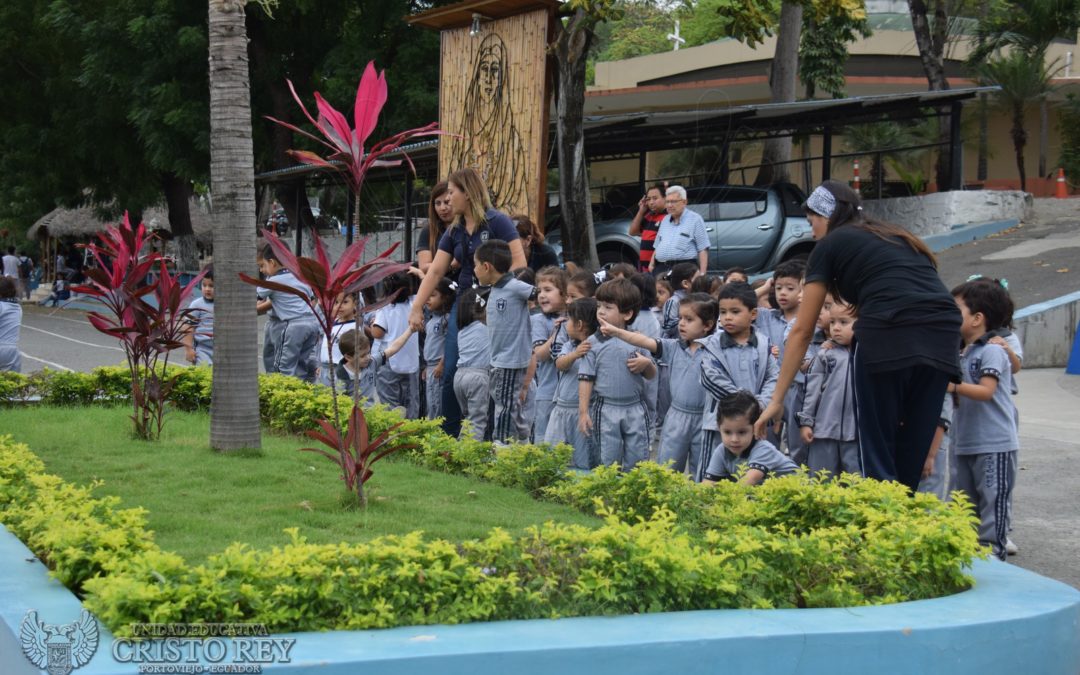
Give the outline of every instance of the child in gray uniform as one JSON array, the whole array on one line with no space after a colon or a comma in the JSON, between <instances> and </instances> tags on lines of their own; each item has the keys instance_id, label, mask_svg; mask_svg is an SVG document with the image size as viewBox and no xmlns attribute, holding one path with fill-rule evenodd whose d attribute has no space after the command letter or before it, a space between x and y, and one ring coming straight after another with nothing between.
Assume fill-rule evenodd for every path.
<instances>
[{"instance_id":1,"label":"child in gray uniform","mask_svg":"<svg viewBox=\"0 0 1080 675\"><path fill-rule=\"evenodd\" d=\"M965 345L961 358L962 384L948 384L948 391L957 393L959 398L954 417L954 452L957 462L955 487L966 492L974 505L980 520L979 541L990 546L997 557L1005 560L1008 525L1008 500L1014 485L1017 467L1018 436L1015 420L1015 407L1011 398L1012 376L1008 355L1002 347L989 343L991 328L1009 324L1014 306L1006 291L996 284L968 282L953 289L952 293L964 319L960 331Z\"/></svg>"},{"instance_id":2,"label":"child in gray uniform","mask_svg":"<svg viewBox=\"0 0 1080 675\"><path fill-rule=\"evenodd\" d=\"M295 376L312 384L315 380L315 367L316 351L319 338L319 329L310 302L312 295L311 289L282 266L269 244L265 244L259 251L258 264L259 270L268 281L299 290L307 299L283 290L259 288L257 292L257 314L270 314L265 329L263 353L264 370L268 373L279 373Z\"/></svg>"},{"instance_id":3,"label":"child in gray uniform","mask_svg":"<svg viewBox=\"0 0 1080 675\"><path fill-rule=\"evenodd\" d=\"M360 395L369 405L381 402L378 395L378 370L386 365L387 360L402 349L413 333L411 327L384 349L372 350L371 342L363 332L358 333L353 329L343 332L338 339L338 347L342 356L338 372L342 377L343 387L346 394L352 396L358 386Z\"/></svg>"},{"instance_id":4,"label":"child in gray uniform","mask_svg":"<svg viewBox=\"0 0 1080 675\"><path fill-rule=\"evenodd\" d=\"M650 435L650 420L644 397L646 393L645 380L656 376L655 363L631 344L597 333L587 339L591 344L579 367L579 432L591 435L598 448L602 465L618 464L626 471L648 458ZM627 279L615 279L604 283L596 290L597 316L602 329L605 324L623 329L634 320L641 303L640 290Z\"/></svg>"},{"instance_id":5,"label":"child in gray uniform","mask_svg":"<svg viewBox=\"0 0 1080 675\"><path fill-rule=\"evenodd\" d=\"M658 357L664 357L670 364L670 405L661 438L658 462L662 464L671 462L674 470L681 473L686 470L688 461L691 477L700 474L703 433L701 420L705 402L705 390L700 381L701 360L705 353L700 342L714 331L717 321L718 307L715 299L705 293L693 293L683 298L679 305L680 320L678 328L680 339L654 339L641 334L619 329L607 324L601 329L604 334L619 338L631 344L648 350Z\"/></svg>"},{"instance_id":6,"label":"child in gray uniform","mask_svg":"<svg viewBox=\"0 0 1080 675\"><path fill-rule=\"evenodd\" d=\"M806 379L805 399L799 417L801 440L808 448L807 465L812 473L828 472L832 477L843 473L861 473L851 369L853 365L850 349L855 318L851 307L835 301L830 310L830 339L834 345L831 349L820 351L813 361Z\"/></svg>"},{"instance_id":7,"label":"child in gray uniform","mask_svg":"<svg viewBox=\"0 0 1080 675\"><path fill-rule=\"evenodd\" d=\"M15 280L10 277L0 276L0 371L21 372L21 357L18 347L22 316L22 308L17 296L18 290Z\"/></svg>"},{"instance_id":8,"label":"child in gray uniform","mask_svg":"<svg viewBox=\"0 0 1080 675\"><path fill-rule=\"evenodd\" d=\"M705 485L711 485L721 480L738 480L742 483L756 485L771 476L783 476L797 471L798 466L768 441L755 439L753 428L761 413L761 407L757 398L747 391L739 391L723 399L719 405L717 419L721 442L712 453L702 481Z\"/></svg>"},{"instance_id":9,"label":"child in gray uniform","mask_svg":"<svg viewBox=\"0 0 1080 675\"><path fill-rule=\"evenodd\" d=\"M383 402L391 407L402 407L408 420L420 417L419 372L419 339L413 335L401 350L388 361L387 366L379 371L379 395ZM411 280L408 272L400 272L389 276L383 283L385 296L397 293L392 303L383 307L376 313L370 329L371 334L384 348L407 331L409 321Z\"/></svg>"},{"instance_id":10,"label":"child in gray uniform","mask_svg":"<svg viewBox=\"0 0 1080 675\"><path fill-rule=\"evenodd\" d=\"M582 298L569 303L564 329L568 339L563 342L555 366L559 374L554 397L554 403L543 440L548 444L568 443L573 447L572 466L579 469L589 470L599 465L600 459L591 435L582 433L578 428L579 413L579 389L578 376L580 361L588 352L592 345L587 339L599 330L596 299Z\"/></svg>"},{"instance_id":11,"label":"child in gray uniform","mask_svg":"<svg viewBox=\"0 0 1080 675\"><path fill-rule=\"evenodd\" d=\"M205 273L200 285L201 295L190 302L188 308L191 313L186 332L182 339L185 346L186 360L196 366L204 365L208 366L212 365L213 359L214 286L213 271L213 265L209 264L204 269Z\"/></svg>"},{"instance_id":12,"label":"child in gray uniform","mask_svg":"<svg viewBox=\"0 0 1080 675\"><path fill-rule=\"evenodd\" d=\"M481 441L485 436L489 421L488 414L490 379L490 341L485 323L487 298L474 289L469 289L461 294L458 303L458 361L453 383L453 388L462 413L462 420L470 421L471 436ZM463 425L461 433L465 433L467 426Z\"/></svg>"},{"instance_id":13,"label":"child in gray uniform","mask_svg":"<svg viewBox=\"0 0 1080 675\"><path fill-rule=\"evenodd\" d=\"M561 353L563 344L569 340L563 324L566 310L568 274L560 268L549 266L541 269L537 274L537 304L541 312L530 316L533 357L536 362L536 406L533 436L536 442L543 442L552 412L559 376L555 361ZM574 402L576 411L576 377L574 387L575 391Z\"/></svg>"},{"instance_id":14,"label":"child in gray uniform","mask_svg":"<svg viewBox=\"0 0 1080 675\"><path fill-rule=\"evenodd\" d=\"M718 442L718 423L719 401L739 391L747 391L757 398L763 408L771 399L779 374L779 365L771 352L768 337L753 328L757 312L757 298L753 289L747 284L733 283L722 287L719 296L719 323L723 330L715 333L704 341L700 378L707 393L702 417L703 435L703 456L698 472L708 467L711 455ZM696 480L702 480L700 473Z\"/></svg>"},{"instance_id":15,"label":"child in gray uniform","mask_svg":"<svg viewBox=\"0 0 1080 675\"><path fill-rule=\"evenodd\" d=\"M934 494L943 502L949 498L949 487L954 481L953 475L956 463L951 451L950 432L954 411L954 394L946 394L934 439L931 446L917 491Z\"/></svg>"},{"instance_id":16,"label":"child in gray uniform","mask_svg":"<svg viewBox=\"0 0 1080 675\"><path fill-rule=\"evenodd\" d=\"M456 296L456 284L444 277L439 282L425 305L430 314L425 324L425 338L423 352L425 367L426 401L426 415L429 420L442 416L442 396L444 360L444 349L448 326L449 313Z\"/></svg>"},{"instance_id":17,"label":"child in gray uniform","mask_svg":"<svg viewBox=\"0 0 1080 675\"><path fill-rule=\"evenodd\" d=\"M496 442L508 442L527 439L520 396L531 355L528 302L534 294L534 286L518 280L510 270L512 259L508 243L500 240L488 240L475 251L474 275L480 283L491 287L487 302L487 323L491 353L490 393L494 406L492 421L492 439Z\"/></svg>"}]
</instances>

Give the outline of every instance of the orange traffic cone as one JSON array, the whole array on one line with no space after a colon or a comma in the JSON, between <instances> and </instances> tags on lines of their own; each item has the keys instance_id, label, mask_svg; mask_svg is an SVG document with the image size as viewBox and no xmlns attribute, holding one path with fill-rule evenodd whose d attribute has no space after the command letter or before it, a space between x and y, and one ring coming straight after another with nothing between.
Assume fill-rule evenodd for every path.
<instances>
[{"instance_id":1,"label":"orange traffic cone","mask_svg":"<svg viewBox=\"0 0 1080 675\"><path fill-rule=\"evenodd\" d=\"M1061 198L1068 198L1068 193L1065 175L1063 168L1059 168L1058 175L1057 174L1055 197L1060 199Z\"/></svg>"},{"instance_id":2,"label":"orange traffic cone","mask_svg":"<svg viewBox=\"0 0 1080 675\"><path fill-rule=\"evenodd\" d=\"M853 166L853 183L852 187L856 193L860 193L860 176L859 161L856 159Z\"/></svg>"}]
</instances>

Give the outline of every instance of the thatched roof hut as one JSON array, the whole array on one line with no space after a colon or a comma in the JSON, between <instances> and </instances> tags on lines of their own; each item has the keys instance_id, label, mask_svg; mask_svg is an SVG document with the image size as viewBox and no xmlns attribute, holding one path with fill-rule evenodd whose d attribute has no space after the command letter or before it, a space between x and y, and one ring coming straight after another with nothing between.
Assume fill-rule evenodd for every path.
<instances>
[{"instance_id":1,"label":"thatched roof hut","mask_svg":"<svg viewBox=\"0 0 1080 675\"><path fill-rule=\"evenodd\" d=\"M26 235L29 240L64 239L90 239L110 224L118 223L121 219L103 220L98 217L93 207L86 206L74 209L57 208L42 217L29 228ZM206 246L212 244L212 226L209 213L199 202L192 200L189 205L192 227L199 244ZM169 231L169 224L167 208L163 206L154 206L143 211L143 220L148 230Z\"/></svg>"}]
</instances>

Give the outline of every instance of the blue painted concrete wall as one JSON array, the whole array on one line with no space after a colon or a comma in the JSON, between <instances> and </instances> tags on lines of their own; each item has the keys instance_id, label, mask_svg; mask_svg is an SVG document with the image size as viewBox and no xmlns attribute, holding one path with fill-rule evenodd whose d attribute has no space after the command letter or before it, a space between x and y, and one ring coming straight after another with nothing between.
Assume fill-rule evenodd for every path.
<instances>
[{"instance_id":1,"label":"blue painted concrete wall","mask_svg":"<svg viewBox=\"0 0 1080 675\"><path fill-rule=\"evenodd\" d=\"M288 663L263 668L267 673L338 675L475 675L484 673L618 675L657 673L784 673L844 675L900 673L916 675L1077 674L1080 670L1080 591L1003 562L979 561L973 569L978 583L972 590L946 598L867 608L796 610L719 610L611 617L413 627L374 631L289 634L297 641ZM8 531L0 530L0 673L11 675L38 673L22 655L17 637L24 613L33 608L46 623L69 623L79 615L80 605ZM103 630L101 643L91 663L73 672L79 675L108 675L139 672L136 664L116 664L111 655L112 637Z\"/></svg>"}]
</instances>

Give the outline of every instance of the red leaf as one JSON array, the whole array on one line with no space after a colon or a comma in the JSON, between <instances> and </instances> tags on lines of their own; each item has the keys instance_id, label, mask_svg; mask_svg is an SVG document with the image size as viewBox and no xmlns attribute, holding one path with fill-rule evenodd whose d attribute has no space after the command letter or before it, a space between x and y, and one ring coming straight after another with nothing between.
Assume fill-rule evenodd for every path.
<instances>
[{"instance_id":1,"label":"red leaf","mask_svg":"<svg viewBox=\"0 0 1080 675\"><path fill-rule=\"evenodd\" d=\"M379 116L388 96L388 92L385 77L385 71L381 73L376 73L376 69L373 61L369 61L361 78L358 88L354 105L354 120L356 127L356 136L359 144L362 148L377 124Z\"/></svg>"}]
</instances>

